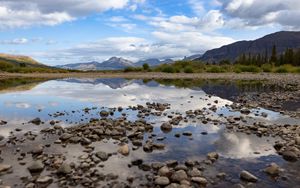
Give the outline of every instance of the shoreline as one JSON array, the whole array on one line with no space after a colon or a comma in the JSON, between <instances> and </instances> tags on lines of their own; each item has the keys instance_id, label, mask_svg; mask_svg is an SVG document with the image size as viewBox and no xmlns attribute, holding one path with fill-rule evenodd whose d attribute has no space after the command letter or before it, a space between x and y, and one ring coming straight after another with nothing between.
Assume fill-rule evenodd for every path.
<instances>
[{"instance_id":1,"label":"shoreline","mask_svg":"<svg viewBox=\"0 0 300 188\"><path fill-rule=\"evenodd\" d=\"M144 73L138 72L124 73L120 72L112 73L92 73L89 72L85 73L25 73L27 74L21 73L0 73L0 79L19 78L47 78L51 79L70 78L117 78L140 79L213 79L236 80L265 80L274 82L283 81L289 83L300 84L300 74L282 73L190 73L192 74L186 73L170 73L148 72Z\"/></svg>"}]
</instances>

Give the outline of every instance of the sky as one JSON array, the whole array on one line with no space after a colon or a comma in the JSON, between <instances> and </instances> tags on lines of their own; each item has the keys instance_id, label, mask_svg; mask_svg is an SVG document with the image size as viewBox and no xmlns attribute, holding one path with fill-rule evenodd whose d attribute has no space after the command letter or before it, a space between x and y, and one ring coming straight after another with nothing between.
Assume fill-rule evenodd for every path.
<instances>
[{"instance_id":1,"label":"sky","mask_svg":"<svg viewBox=\"0 0 300 188\"><path fill-rule=\"evenodd\" d=\"M5 53L31 56L37 60L48 65L56 65L94 61L103 61L113 56L122 57L134 61L152 58L166 59L170 58L177 59L196 54L202 54L207 50L241 40L251 40L262 37L267 34L283 30L300 30L300 0L274 0L270 1L254 0L0 0L0 53Z\"/></svg>"}]
</instances>

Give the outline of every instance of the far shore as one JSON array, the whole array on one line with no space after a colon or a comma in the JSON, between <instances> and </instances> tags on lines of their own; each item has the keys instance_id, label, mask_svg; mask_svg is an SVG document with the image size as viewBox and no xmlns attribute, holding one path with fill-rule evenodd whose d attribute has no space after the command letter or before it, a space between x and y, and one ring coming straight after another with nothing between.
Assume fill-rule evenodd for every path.
<instances>
[{"instance_id":1,"label":"far shore","mask_svg":"<svg viewBox=\"0 0 300 188\"><path fill-rule=\"evenodd\" d=\"M15 78L42 78L51 79L74 78L115 78L138 79L213 79L236 80L263 80L280 83L300 84L300 74L282 73L171 73L149 72L132 72L128 73L118 72L84 72L80 73L25 73L27 74L19 73L0 73L0 79Z\"/></svg>"}]
</instances>

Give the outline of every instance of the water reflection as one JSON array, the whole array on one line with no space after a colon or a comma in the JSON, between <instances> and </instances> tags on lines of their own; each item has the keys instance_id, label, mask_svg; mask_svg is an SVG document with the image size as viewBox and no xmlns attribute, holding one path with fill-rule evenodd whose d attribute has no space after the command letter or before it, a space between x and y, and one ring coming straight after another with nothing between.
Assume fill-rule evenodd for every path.
<instances>
[{"instance_id":1,"label":"water reflection","mask_svg":"<svg viewBox=\"0 0 300 188\"><path fill-rule=\"evenodd\" d=\"M156 151L150 154L143 152L142 148L131 152L128 157L112 156L111 162L106 162L103 170L108 173L121 168L119 176L125 180L128 174L138 174L139 171L130 169L126 166L132 159L141 158L148 162L176 159L182 161L189 159L204 160L208 152L217 151L221 157L219 165L223 167L234 166L239 169L239 163L248 164L244 161L259 160L263 165L252 167L256 172L266 163L261 161L268 157L275 161L280 161L281 157L276 156L273 148L274 138L260 138L256 136L230 132L224 128L227 116L242 117L250 124L256 121L263 121L269 124L292 122L299 122L299 120L290 118L279 113L263 109L251 109L251 113L246 116L227 107L233 102L229 100L236 93L247 91L258 91L263 89L264 85L260 83L248 83L244 86L232 83L202 81L164 80L129 80L121 79L73 79L53 80L40 83L40 80L23 81L19 80L10 81L0 84L0 120L8 121L8 124L0 127L0 134L5 137L9 136L11 131L21 127L24 132L31 131L38 133L40 129L50 126L48 122L54 119L60 121L59 126L69 126L87 122L92 118L99 118L99 111L103 108L109 108L123 106L129 120L135 120L137 112L131 111L126 107L151 102L171 103L171 109L165 110L168 115L179 113L185 115L185 111L199 109L204 111L205 118L216 119L218 123L212 123L204 124L201 118L192 118L187 122L182 122L173 128L172 132L165 134L159 128L162 122L169 120L167 116L156 117L150 116L146 118L155 126L154 132L159 137L165 137L164 141L159 141L154 138L155 142L166 143L166 149L162 151ZM79 155L83 154L82 149L71 145L66 148L56 147L49 148L48 152L60 153L64 152L69 161L77 160ZM94 143L96 149L112 153L117 152L118 142L109 140L105 143ZM38 126L28 123L32 118L40 117L45 124ZM183 134L184 130L192 132L192 136L182 136L178 138L173 135L177 133ZM28 144L38 144L45 141L40 139ZM266 118L257 115L263 112L269 113ZM121 113L116 112L113 118L121 117ZM57 112L65 114L62 116L52 116ZM87 107L91 109L88 113L83 111ZM3 157L9 160L10 155L6 154ZM215 110L208 110L214 104ZM18 163L13 167L18 170ZM267 90L277 88L266 87ZM208 94L217 94L212 97ZM26 173L22 171L18 175ZM26 144L21 147L27 148ZM230 161L235 161L231 165Z\"/></svg>"}]
</instances>

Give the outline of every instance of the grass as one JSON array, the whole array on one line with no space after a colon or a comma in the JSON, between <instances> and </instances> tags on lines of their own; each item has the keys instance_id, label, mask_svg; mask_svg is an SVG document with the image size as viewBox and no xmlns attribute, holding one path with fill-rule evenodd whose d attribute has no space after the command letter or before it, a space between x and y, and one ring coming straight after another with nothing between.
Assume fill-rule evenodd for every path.
<instances>
[{"instance_id":1,"label":"grass","mask_svg":"<svg viewBox=\"0 0 300 188\"><path fill-rule=\"evenodd\" d=\"M204 72L211 73L224 73L228 72L241 73L258 73L262 72L275 73L300 73L300 67L289 65L276 66L272 64L264 64L260 66L252 65L229 64L216 64L218 65L210 64L206 64L202 62L196 61L177 61L177 62L170 64L164 64L154 67L150 67L150 68L146 70L142 68L127 68L123 71L126 72L138 72L142 71L147 72L153 72L176 73L200 73Z\"/></svg>"}]
</instances>

